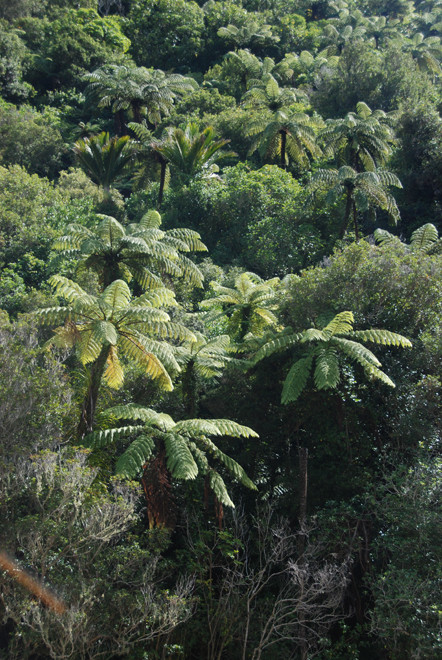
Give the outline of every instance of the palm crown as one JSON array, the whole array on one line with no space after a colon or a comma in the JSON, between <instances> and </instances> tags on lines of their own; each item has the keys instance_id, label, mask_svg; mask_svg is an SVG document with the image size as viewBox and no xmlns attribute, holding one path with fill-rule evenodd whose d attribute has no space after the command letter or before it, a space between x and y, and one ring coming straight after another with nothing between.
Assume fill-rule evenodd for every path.
<instances>
[{"instance_id":1,"label":"palm crown","mask_svg":"<svg viewBox=\"0 0 442 660\"><path fill-rule=\"evenodd\" d=\"M134 158L133 143L128 136L110 138L109 133L103 132L101 134L88 138L81 139L76 142L73 149L82 168L92 181L102 186L105 195L109 196L111 186L116 184L123 174L127 166Z\"/></svg>"}]
</instances>

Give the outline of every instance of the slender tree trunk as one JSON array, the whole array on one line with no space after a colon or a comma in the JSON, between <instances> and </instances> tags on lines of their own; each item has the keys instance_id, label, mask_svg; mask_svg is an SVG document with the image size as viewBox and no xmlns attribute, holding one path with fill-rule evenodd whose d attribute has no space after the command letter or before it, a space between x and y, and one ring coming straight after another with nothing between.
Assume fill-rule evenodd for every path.
<instances>
[{"instance_id":1,"label":"slender tree trunk","mask_svg":"<svg viewBox=\"0 0 442 660\"><path fill-rule=\"evenodd\" d=\"M286 142L287 136L286 131L282 130L280 131L281 137L281 161L280 165L283 170L287 169L286 168Z\"/></svg>"},{"instance_id":2,"label":"slender tree trunk","mask_svg":"<svg viewBox=\"0 0 442 660\"><path fill-rule=\"evenodd\" d=\"M78 437L82 439L85 435L93 430L93 425L95 412L102 376L104 372L109 351L109 345L105 345L102 349L96 361L92 363L90 371L90 377L88 389L84 400L79 424L77 428Z\"/></svg>"},{"instance_id":3,"label":"slender tree trunk","mask_svg":"<svg viewBox=\"0 0 442 660\"><path fill-rule=\"evenodd\" d=\"M354 201L354 199L352 203L353 213L353 217L354 225L356 240L359 240L359 230L357 218L357 213L356 206Z\"/></svg>"},{"instance_id":4,"label":"slender tree trunk","mask_svg":"<svg viewBox=\"0 0 442 660\"><path fill-rule=\"evenodd\" d=\"M165 182L167 163L167 161L163 159L161 161L160 186L157 205L159 209L163 200L163 197Z\"/></svg>"},{"instance_id":5,"label":"slender tree trunk","mask_svg":"<svg viewBox=\"0 0 442 660\"><path fill-rule=\"evenodd\" d=\"M303 563L303 556L305 552L306 536L307 498L308 492L308 449L304 447L298 447L299 469L299 517L300 531L298 544L299 562ZM307 641L305 631L305 617L301 607L299 615L299 628L300 650L300 656L301 660L307 660L308 650ZM302 601L304 586L302 583L300 599Z\"/></svg>"},{"instance_id":6,"label":"slender tree trunk","mask_svg":"<svg viewBox=\"0 0 442 660\"><path fill-rule=\"evenodd\" d=\"M352 208L352 199L351 190L347 189L346 205L343 222L340 230L339 237L341 239L343 238L346 232L350 215Z\"/></svg>"},{"instance_id":7,"label":"slender tree trunk","mask_svg":"<svg viewBox=\"0 0 442 660\"><path fill-rule=\"evenodd\" d=\"M124 111L122 110L118 110L118 111L114 113L114 123L115 131L118 136L122 136L123 135L125 130L125 126Z\"/></svg>"},{"instance_id":8,"label":"slender tree trunk","mask_svg":"<svg viewBox=\"0 0 442 660\"><path fill-rule=\"evenodd\" d=\"M133 101L132 105L132 109L134 120L137 123L141 123L142 121L141 111L141 107L139 103Z\"/></svg>"},{"instance_id":9,"label":"slender tree trunk","mask_svg":"<svg viewBox=\"0 0 442 660\"><path fill-rule=\"evenodd\" d=\"M197 417L196 385L196 382L194 370L194 364L193 360L190 360L185 369L182 380L183 396L183 400L186 418L193 419Z\"/></svg>"},{"instance_id":10,"label":"slender tree trunk","mask_svg":"<svg viewBox=\"0 0 442 660\"><path fill-rule=\"evenodd\" d=\"M307 512L308 477L308 449L304 447L299 447L298 450L299 472L299 523L301 532L299 538L299 554L302 555L305 549L305 528Z\"/></svg>"}]
</instances>

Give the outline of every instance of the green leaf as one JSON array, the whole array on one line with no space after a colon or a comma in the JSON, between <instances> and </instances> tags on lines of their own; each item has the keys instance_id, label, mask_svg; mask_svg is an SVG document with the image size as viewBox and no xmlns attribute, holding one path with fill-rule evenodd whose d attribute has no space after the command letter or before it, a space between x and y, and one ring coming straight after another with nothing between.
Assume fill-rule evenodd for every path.
<instances>
[{"instance_id":1,"label":"green leaf","mask_svg":"<svg viewBox=\"0 0 442 660\"><path fill-rule=\"evenodd\" d=\"M151 456L155 446L152 438L146 435L140 435L118 459L116 465L116 474L129 478L135 478L142 468Z\"/></svg>"},{"instance_id":2,"label":"green leaf","mask_svg":"<svg viewBox=\"0 0 442 660\"><path fill-rule=\"evenodd\" d=\"M209 480L210 486L217 498L223 505L228 506L234 508L234 504L228 494L227 489L223 480L221 476L215 471L212 468L209 472Z\"/></svg>"},{"instance_id":3,"label":"green leaf","mask_svg":"<svg viewBox=\"0 0 442 660\"><path fill-rule=\"evenodd\" d=\"M295 401L299 396L305 387L310 373L313 359L313 352L305 357L298 360L294 363L289 371L284 383L281 398L281 404L287 404Z\"/></svg>"},{"instance_id":4,"label":"green leaf","mask_svg":"<svg viewBox=\"0 0 442 660\"><path fill-rule=\"evenodd\" d=\"M107 446L122 438L132 435L142 430L144 426L126 426L123 427L92 432L84 437L82 443L85 447L98 448Z\"/></svg>"},{"instance_id":5,"label":"green leaf","mask_svg":"<svg viewBox=\"0 0 442 660\"><path fill-rule=\"evenodd\" d=\"M164 435L164 441L167 457L167 465L172 475L176 479L186 480L195 479L198 474L198 467L187 445L187 442L179 435L173 432L170 432Z\"/></svg>"}]
</instances>

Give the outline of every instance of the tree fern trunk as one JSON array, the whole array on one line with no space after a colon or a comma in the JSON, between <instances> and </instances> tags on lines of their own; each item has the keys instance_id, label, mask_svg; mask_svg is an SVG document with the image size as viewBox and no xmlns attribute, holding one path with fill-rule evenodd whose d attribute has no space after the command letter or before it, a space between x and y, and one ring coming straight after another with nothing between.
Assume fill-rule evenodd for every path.
<instances>
[{"instance_id":1,"label":"tree fern trunk","mask_svg":"<svg viewBox=\"0 0 442 660\"><path fill-rule=\"evenodd\" d=\"M163 200L163 196L165 183L166 173L167 163L165 160L161 160L160 184L160 186L157 205L159 209Z\"/></svg>"},{"instance_id":2,"label":"tree fern trunk","mask_svg":"<svg viewBox=\"0 0 442 660\"><path fill-rule=\"evenodd\" d=\"M142 121L141 112L141 108L139 103L133 101L132 105L132 109L134 120L136 123L140 123L140 125Z\"/></svg>"},{"instance_id":3,"label":"tree fern trunk","mask_svg":"<svg viewBox=\"0 0 442 660\"><path fill-rule=\"evenodd\" d=\"M353 215L354 226L355 232L356 240L359 240L359 230L357 218L357 213L356 206L354 201L354 199L352 203Z\"/></svg>"},{"instance_id":4,"label":"tree fern trunk","mask_svg":"<svg viewBox=\"0 0 442 660\"><path fill-rule=\"evenodd\" d=\"M146 499L146 506L150 529L157 528L174 528L176 521L174 501L170 479L170 475L166 463L166 454L164 446L161 446L156 456L145 465L142 479L142 483Z\"/></svg>"},{"instance_id":5,"label":"tree fern trunk","mask_svg":"<svg viewBox=\"0 0 442 660\"><path fill-rule=\"evenodd\" d=\"M282 169L286 170L286 144L287 136L285 131L281 130L280 132L281 136L281 161L280 165Z\"/></svg>"},{"instance_id":6,"label":"tree fern trunk","mask_svg":"<svg viewBox=\"0 0 442 660\"><path fill-rule=\"evenodd\" d=\"M352 208L352 198L351 191L352 190L348 189L346 195L347 193L346 201L346 205L343 222L341 228L339 235L339 238L342 239L346 232L350 215Z\"/></svg>"},{"instance_id":7,"label":"tree fern trunk","mask_svg":"<svg viewBox=\"0 0 442 660\"><path fill-rule=\"evenodd\" d=\"M125 127L124 114L123 110L118 110L118 111L114 113L114 123L115 131L118 136L122 136L124 133Z\"/></svg>"},{"instance_id":8,"label":"tree fern trunk","mask_svg":"<svg viewBox=\"0 0 442 660\"><path fill-rule=\"evenodd\" d=\"M193 419L197 417L196 385L193 360L190 360L183 374L182 383L183 400L185 411L185 415L187 419Z\"/></svg>"},{"instance_id":9,"label":"tree fern trunk","mask_svg":"<svg viewBox=\"0 0 442 660\"><path fill-rule=\"evenodd\" d=\"M77 430L78 435L80 439L93 430L93 424L96 407L102 376L104 372L109 351L109 345L105 345L102 349L96 361L92 363L90 370L90 377L88 389L84 400L79 424Z\"/></svg>"}]
</instances>

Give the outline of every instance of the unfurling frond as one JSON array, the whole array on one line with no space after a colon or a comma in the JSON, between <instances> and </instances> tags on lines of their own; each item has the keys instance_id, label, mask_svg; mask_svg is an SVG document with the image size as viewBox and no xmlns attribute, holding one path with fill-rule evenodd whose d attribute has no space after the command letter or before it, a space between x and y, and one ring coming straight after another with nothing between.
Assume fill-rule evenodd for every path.
<instances>
[{"instance_id":1,"label":"unfurling frond","mask_svg":"<svg viewBox=\"0 0 442 660\"><path fill-rule=\"evenodd\" d=\"M174 478L184 480L195 479L198 474L198 467L187 445L187 442L179 435L173 432L170 432L164 435L164 441L167 457L167 466Z\"/></svg>"},{"instance_id":2,"label":"unfurling frond","mask_svg":"<svg viewBox=\"0 0 442 660\"><path fill-rule=\"evenodd\" d=\"M116 474L128 478L135 478L150 457L154 448L154 442L152 438L146 435L140 435L118 459L116 465Z\"/></svg>"}]
</instances>

